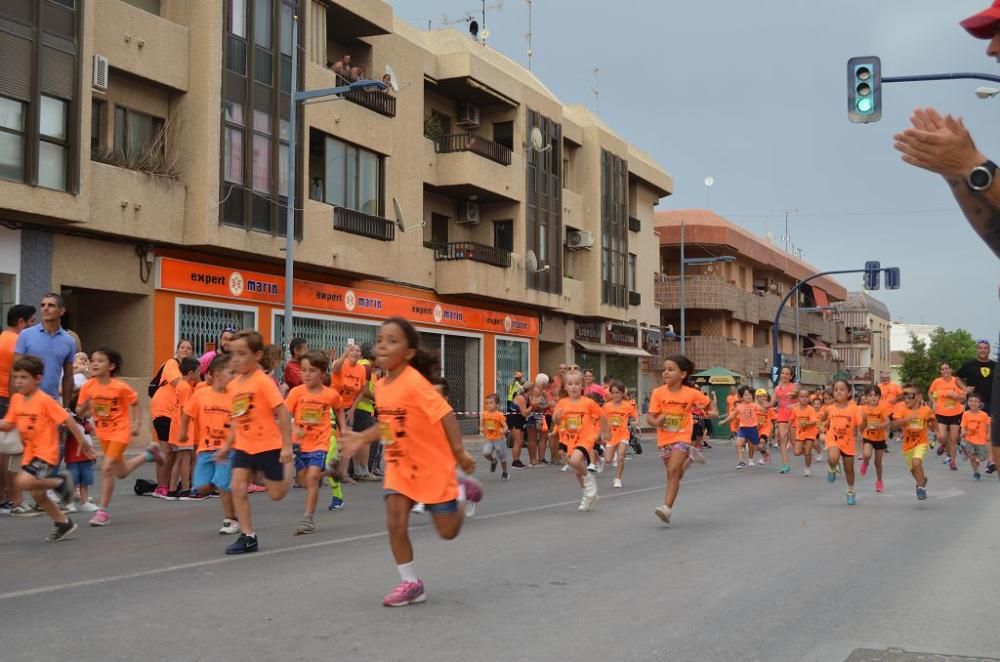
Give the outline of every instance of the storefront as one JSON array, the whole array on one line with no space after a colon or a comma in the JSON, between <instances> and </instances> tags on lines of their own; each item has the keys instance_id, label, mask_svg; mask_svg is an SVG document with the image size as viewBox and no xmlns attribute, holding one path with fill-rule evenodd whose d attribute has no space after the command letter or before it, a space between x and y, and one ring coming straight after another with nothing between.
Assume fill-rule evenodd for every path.
<instances>
[{"instance_id":1,"label":"storefront","mask_svg":"<svg viewBox=\"0 0 1000 662\"><path fill-rule=\"evenodd\" d=\"M351 341L360 344L374 344L379 323L390 316L401 316L412 322L421 331L421 346L440 355L443 375L449 381L451 403L469 428L474 427L485 396L492 392L503 392L517 370L530 374L537 366L538 319L401 294L403 287L387 293L376 283L365 289L296 279L293 290L295 336L306 338L311 347L324 350L334 348L340 351ZM257 329L268 343L282 343L284 319L284 277L164 257L158 258L154 311L154 348L156 365L172 355L179 339L190 339L199 354L214 348L221 331L227 326Z\"/></svg>"},{"instance_id":2,"label":"storefront","mask_svg":"<svg viewBox=\"0 0 1000 662\"><path fill-rule=\"evenodd\" d=\"M590 369L594 371L596 380L601 381L604 377L609 375L621 382L635 395L640 407L656 384L651 382L648 376L649 361L655 356L639 344L641 330L638 326L612 323L576 321L574 331L575 363L582 369Z\"/></svg>"}]
</instances>

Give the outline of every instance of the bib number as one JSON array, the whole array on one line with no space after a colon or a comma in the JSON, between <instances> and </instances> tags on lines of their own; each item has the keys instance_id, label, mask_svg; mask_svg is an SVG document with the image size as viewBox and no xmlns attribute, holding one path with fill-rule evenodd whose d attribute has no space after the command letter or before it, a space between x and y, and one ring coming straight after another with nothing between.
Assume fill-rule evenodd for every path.
<instances>
[{"instance_id":1,"label":"bib number","mask_svg":"<svg viewBox=\"0 0 1000 662\"><path fill-rule=\"evenodd\" d=\"M669 414L665 416L663 423L663 429L668 432L681 432L683 425L683 416L681 415Z\"/></svg>"}]
</instances>

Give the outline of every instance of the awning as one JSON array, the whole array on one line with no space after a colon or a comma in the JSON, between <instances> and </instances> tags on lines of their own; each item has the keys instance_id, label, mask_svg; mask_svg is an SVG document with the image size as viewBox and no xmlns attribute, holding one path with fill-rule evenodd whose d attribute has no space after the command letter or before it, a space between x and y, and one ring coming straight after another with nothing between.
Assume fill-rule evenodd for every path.
<instances>
[{"instance_id":1,"label":"awning","mask_svg":"<svg viewBox=\"0 0 1000 662\"><path fill-rule=\"evenodd\" d=\"M651 358L654 355L638 347L624 347L612 345L607 345L595 343L573 340L572 343L575 347L589 353L598 353L614 355Z\"/></svg>"},{"instance_id":2,"label":"awning","mask_svg":"<svg viewBox=\"0 0 1000 662\"><path fill-rule=\"evenodd\" d=\"M822 289L814 285L812 288L813 289L814 299L817 307L829 307L830 303L826 292Z\"/></svg>"}]
</instances>

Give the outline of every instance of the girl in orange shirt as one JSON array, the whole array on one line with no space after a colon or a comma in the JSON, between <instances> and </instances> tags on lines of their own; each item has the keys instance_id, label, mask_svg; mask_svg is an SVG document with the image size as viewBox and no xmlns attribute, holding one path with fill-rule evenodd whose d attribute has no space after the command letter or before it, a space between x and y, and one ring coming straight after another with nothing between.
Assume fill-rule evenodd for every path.
<instances>
[{"instance_id":1,"label":"girl in orange shirt","mask_svg":"<svg viewBox=\"0 0 1000 662\"><path fill-rule=\"evenodd\" d=\"M766 389L757 389L755 393L755 399L758 406L758 428L760 440L760 448L762 455L760 462L761 465L770 464L770 458L768 447L773 435L775 415L774 410L771 405L770 397ZM750 457L753 458L753 448L751 447Z\"/></svg>"},{"instance_id":2,"label":"girl in orange shirt","mask_svg":"<svg viewBox=\"0 0 1000 662\"><path fill-rule=\"evenodd\" d=\"M630 422L638 417L634 403L625 401L626 387L620 381L612 381L610 388L611 400L603 405L603 409L609 421L610 433L610 439L607 444L607 456L611 458L616 470L616 474L613 484L614 488L622 488L622 477L625 464L626 450L630 437Z\"/></svg>"},{"instance_id":3,"label":"girl in orange shirt","mask_svg":"<svg viewBox=\"0 0 1000 662\"><path fill-rule=\"evenodd\" d=\"M887 432L891 425L889 414L889 406L881 397L881 390L877 385L869 387L865 392L865 402L861 408L863 420L863 437L862 463L860 469L860 474L863 478L867 473L870 461L874 452L876 474L875 490L880 493L884 491L883 474L883 457L887 447Z\"/></svg>"},{"instance_id":4,"label":"girl in orange shirt","mask_svg":"<svg viewBox=\"0 0 1000 662\"><path fill-rule=\"evenodd\" d=\"M805 466L803 475L807 477L811 475L811 467L813 456L813 448L817 440L819 431L818 425L819 415L810 402L810 392L802 387L798 392L798 405L792 408L790 423L794 438L793 452L796 457L803 456Z\"/></svg>"},{"instance_id":5,"label":"girl in orange shirt","mask_svg":"<svg viewBox=\"0 0 1000 662\"><path fill-rule=\"evenodd\" d=\"M940 377L935 379L928 390L930 397L933 402L933 409L938 426L938 440L939 446L936 454L940 456L947 452L949 468L953 471L957 471L956 455L960 436L961 419L965 409L964 404L966 397L965 385L958 379L952 375L952 370L949 364L945 362L940 365Z\"/></svg>"},{"instance_id":6,"label":"girl in orange shirt","mask_svg":"<svg viewBox=\"0 0 1000 662\"><path fill-rule=\"evenodd\" d=\"M673 507L679 492L679 488L689 459L693 459L690 442L693 427L692 408L701 407L708 417L717 417L718 410L714 392L711 399L690 383L690 377L695 372L693 363L684 355L676 354L667 357L664 361L663 378L665 384L653 390L647 416L648 423L657 429L657 443L665 466L666 484L664 504L655 509L654 514L664 522L669 524Z\"/></svg>"},{"instance_id":7,"label":"girl in orange shirt","mask_svg":"<svg viewBox=\"0 0 1000 662\"><path fill-rule=\"evenodd\" d=\"M836 380L833 385L834 404L828 406L824 411L822 420L827 425L826 441L828 468L827 481L834 484L841 457L847 486L847 505L856 504L854 466L854 457L856 453L858 429L862 422L861 410L854 402L851 396L851 386L844 380Z\"/></svg>"},{"instance_id":8,"label":"girl in orange shirt","mask_svg":"<svg viewBox=\"0 0 1000 662\"><path fill-rule=\"evenodd\" d=\"M465 449L457 419L448 403L434 388L428 379L440 374L437 357L420 348L418 333L411 323L399 317L393 317L384 322L378 333L375 350L376 362L387 374L375 384L375 396L377 424L361 432L345 431L341 437L344 456L351 457L368 444L379 441L385 446L385 462L384 489L389 540L401 581L383 600L383 606L397 607L426 601L425 588L415 569L412 546L408 533L408 524L411 508L417 503L425 503L440 537L453 540L460 531L465 515L459 503L466 500L477 502L482 498L482 485L470 478L456 476L456 464L469 474L475 470L475 461Z\"/></svg>"},{"instance_id":9,"label":"girl in orange shirt","mask_svg":"<svg viewBox=\"0 0 1000 662\"><path fill-rule=\"evenodd\" d=\"M607 416L593 399L583 396L584 374L578 371L568 371L564 377L564 387L568 395L556 404L553 420L560 430L560 450L568 456L568 465L575 473L582 490L581 502L578 511L590 511L599 499L595 477L587 471L589 465L595 459L595 444L600 438L610 436Z\"/></svg>"}]
</instances>

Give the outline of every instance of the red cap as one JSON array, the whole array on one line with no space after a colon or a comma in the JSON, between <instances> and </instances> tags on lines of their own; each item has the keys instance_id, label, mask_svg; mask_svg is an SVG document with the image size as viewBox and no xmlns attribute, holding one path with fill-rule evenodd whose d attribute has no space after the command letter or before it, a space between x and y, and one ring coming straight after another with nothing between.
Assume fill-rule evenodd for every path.
<instances>
[{"instance_id":1,"label":"red cap","mask_svg":"<svg viewBox=\"0 0 1000 662\"><path fill-rule=\"evenodd\" d=\"M999 25L1000 27L1000 0L994 0L993 4L988 8L962 21L960 25L965 29L974 37L981 39L992 39L996 33Z\"/></svg>"}]
</instances>

